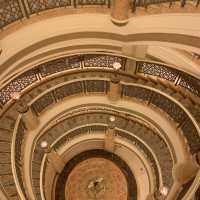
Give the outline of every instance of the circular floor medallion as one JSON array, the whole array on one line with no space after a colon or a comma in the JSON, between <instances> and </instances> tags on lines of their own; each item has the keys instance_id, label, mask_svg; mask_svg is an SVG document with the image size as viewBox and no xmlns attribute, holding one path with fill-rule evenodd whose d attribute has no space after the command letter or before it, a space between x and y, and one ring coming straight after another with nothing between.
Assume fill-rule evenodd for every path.
<instances>
[{"instance_id":1,"label":"circular floor medallion","mask_svg":"<svg viewBox=\"0 0 200 200\"><path fill-rule=\"evenodd\" d=\"M112 161L102 158L90 158L81 162L73 169L69 175L66 185L66 199L69 200L109 200L113 199L114 200L127 200L128 196L128 188L126 178L119 168Z\"/></svg>"}]
</instances>

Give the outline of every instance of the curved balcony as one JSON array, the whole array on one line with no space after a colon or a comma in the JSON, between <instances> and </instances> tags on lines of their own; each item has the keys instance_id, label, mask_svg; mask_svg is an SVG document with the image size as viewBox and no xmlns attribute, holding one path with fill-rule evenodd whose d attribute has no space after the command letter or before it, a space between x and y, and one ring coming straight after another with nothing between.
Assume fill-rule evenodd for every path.
<instances>
[{"instance_id":1,"label":"curved balcony","mask_svg":"<svg viewBox=\"0 0 200 200\"><path fill-rule=\"evenodd\" d=\"M37 15L43 12L54 9L58 8L62 8L66 10L65 12L72 12L69 10L72 10L76 8L81 8L85 6L90 6L110 8L110 0L58 0L49 1L51 0L44 1L36 0L22 0L18 1L12 0L3 0L2 2L1 0L0 21L0 29L2 29L6 26L16 21L30 18L32 15L37 14Z\"/></svg>"},{"instance_id":2,"label":"curved balcony","mask_svg":"<svg viewBox=\"0 0 200 200\"><path fill-rule=\"evenodd\" d=\"M127 67L126 63L127 59L122 57L108 55L91 54L87 55L78 55L60 59L40 65L31 70L26 72L13 80L1 89L1 100L3 112L1 118L1 130L0 134L1 150L0 157L5 161L5 154L10 154L12 134L18 113L14 110L16 105L12 102L11 97L12 93L17 91L23 93L23 100L29 103L34 99L32 108L38 116L42 115L45 110L50 106L62 101L66 98L81 95L106 95L110 87L110 78L113 72L112 66L114 62L120 62L122 65L122 70L117 73L121 81L122 87L121 100L134 100L139 101L147 105L152 106L166 114L176 123L177 127L181 130L189 145L192 154L199 151L199 135L197 123L199 123L198 117L198 113L193 111L194 102L181 94L177 88L181 80L185 80L187 87L182 87L181 91L186 89L199 99L198 82L199 80L194 77L191 79L184 78L187 74L167 67L167 66L153 63L151 67L149 63L141 64L141 61L137 63L136 74L132 75L126 73ZM2 181L2 185L11 198L18 198L9 162L0 169ZM20 150L24 135L23 131L20 131L16 141L17 151L16 158L20 163L16 162L16 168L19 178L19 182L23 182L22 176L19 171L21 170L21 159ZM173 89L166 85L166 80L174 84ZM157 82L152 78L159 77L164 82ZM159 162L164 163L161 157ZM144 140L143 135L138 135ZM34 163L35 167L39 163Z\"/></svg>"},{"instance_id":3,"label":"curved balcony","mask_svg":"<svg viewBox=\"0 0 200 200\"><path fill-rule=\"evenodd\" d=\"M57 148L59 148L67 142L67 143L80 136L81 135L88 134L90 135L95 134L95 131L106 131L107 127L99 125L91 125L90 127L89 123L87 127L80 128L71 132L64 136L55 144ZM145 148L141 142L140 145L138 140L137 142L137 139L133 137L132 141L130 141L131 144L132 142L134 146L136 145L143 153L143 154L147 156L145 153L148 153L148 158L147 158L150 164L153 169L151 170L155 170L156 165L155 161L153 157L149 151L146 147ZM117 132L121 135L119 136L121 139L125 137L123 133L121 132ZM156 176L158 178L156 182L159 181L159 176L157 173ZM43 182L44 192L45 190L45 182ZM35 190L36 192L40 190L38 188L34 188L37 190ZM45 170L43 170L43 175L44 177ZM34 173L34 177L36 174L36 170ZM39 193L39 191L37 196L38 198ZM128 141L130 139L129 137ZM157 172L155 171L154 171L155 173ZM125 139L127 139L126 137Z\"/></svg>"},{"instance_id":4,"label":"curved balcony","mask_svg":"<svg viewBox=\"0 0 200 200\"><path fill-rule=\"evenodd\" d=\"M65 57L50 61L46 63L40 65L23 73L5 85L0 91L0 102L1 108L11 100L11 94L14 92L22 92L30 87L34 85L44 81L53 75L59 75L59 73L64 72L75 70L88 69L94 68L105 69L112 69L114 62L120 62L122 65L121 71L125 71L127 58L119 56L114 56L107 54L100 54L87 54L71 56ZM134 66L132 67L133 71L136 75L144 74L144 76L149 75L152 77L157 77L167 81L171 82L177 87L178 92L180 87L184 90L191 92L195 96L200 96L200 83L199 79L184 72L176 69L171 68L164 64L145 62L147 61L137 61L136 68Z\"/></svg>"},{"instance_id":5,"label":"curved balcony","mask_svg":"<svg viewBox=\"0 0 200 200\"><path fill-rule=\"evenodd\" d=\"M166 113L176 122L178 127L182 130L184 135L187 139L191 152L194 153L199 150L199 136L198 129L196 129L196 126L185 111L175 102L159 93L157 93L149 88L143 87L133 86L124 84L122 88L122 98L131 97L141 100L149 104L154 105L160 109L165 113ZM44 97L39 98L32 106L33 109L38 115L50 105L60 101L65 97L80 94L80 93L85 94L88 92L95 92L99 93L103 92L107 93L108 83L101 80L97 81L92 80L88 81L81 82L81 81L64 86L56 89L51 92L44 95Z\"/></svg>"},{"instance_id":6,"label":"curved balcony","mask_svg":"<svg viewBox=\"0 0 200 200\"><path fill-rule=\"evenodd\" d=\"M15 22L27 20L35 15L40 15L41 13L45 13L51 10L57 10L57 14L61 13L62 14L67 14L76 13L76 9L81 10L78 12L84 12L84 10L87 12L94 12L98 13L99 12L103 13L108 12L112 4L112 0L55 0L51 1L49 0L45 1L33 0L22 0L18 1L12 0L1 0L0 21L0 30L6 28L6 26ZM151 13L155 14L160 12L158 10L163 8L162 13L174 12L191 12L190 9L184 9L184 7L192 7L194 13L199 6L199 0L140 0L135 0L131 3L130 10L130 16L131 14L131 9L133 13L146 14L151 14ZM141 8L145 8L145 11L150 10L150 12L139 11ZM95 10L90 10L93 6ZM168 7L168 9L165 8Z\"/></svg>"}]
</instances>

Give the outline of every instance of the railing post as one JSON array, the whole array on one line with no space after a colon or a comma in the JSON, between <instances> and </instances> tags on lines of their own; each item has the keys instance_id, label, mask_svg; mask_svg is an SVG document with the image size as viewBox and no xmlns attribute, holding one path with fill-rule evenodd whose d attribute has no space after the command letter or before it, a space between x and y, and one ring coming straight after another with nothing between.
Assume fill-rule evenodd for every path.
<instances>
[{"instance_id":1,"label":"railing post","mask_svg":"<svg viewBox=\"0 0 200 200\"><path fill-rule=\"evenodd\" d=\"M112 78L111 76L110 84L110 88L109 90L108 95L109 101L110 99L113 103L119 100L121 96L121 87L120 80L117 73L120 69L122 67L121 63L117 62L113 63L114 72L114 76Z\"/></svg>"},{"instance_id":2,"label":"railing post","mask_svg":"<svg viewBox=\"0 0 200 200\"><path fill-rule=\"evenodd\" d=\"M108 93L108 96L109 100L112 100L110 101L115 102L119 100L121 96L121 86L120 81L116 76L112 78L111 77L110 85L110 89Z\"/></svg>"},{"instance_id":3,"label":"railing post","mask_svg":"<svg viewBox=\"0 0 200 200\"><path fill-rule=\"evenodd\" d=\"M147 50L148 47L144 45L137 46L129 45L123 45L122 50L123 55L130 57L135 57L140 59L144 59L146 58L146 54ZM131 59L127 59L126 65L125 68L127 73L131 74L135 74L136 70L136 60Z\"/></svg>"},{"instance_id":4,"label":"railing post","mask_svg":"<svg viewBox=\"0 0 200 200\"><path fill-rule=\"evenodd\" d=\"M132 12L135 12L136 10L136 5L137 7L136 2L136 0L133 0L132 7Z\"/></svg>"},{"instance_id":5,"label":"railing post","mask_svg":"<svg viewBox=\"0 0 200 200\"><path fill-rule=\"evenodd\" d=\"M196 7L198 7L200 3L200 0L197 0Z\"/></svg>"},{"instance_id":6,"label":"railing post","mask_svg":"<svg viewBox=\"0 0 200 200\"><path fill-rule=\"evenodd\" d=\"M12 99L15 100L17 105L16 108L19 113L22 114L22 118L24 122L26 127L28 130L32 130L36 128L37 127L39 123L39 119L38 118L32 110L30 106L25 102L21 99L20 98L20 94L16 92L12 94Z\"/></svg>"},{"instance_id":7,"label":"railing post","mask_svg":"<svg viewBox=\"0 0 200 200\"><path fill-rule=\"evenodd\" d=\"M109 120L108 129L105 135L105 139L104 146L105 150L109 151L110 152L114 152L115 146L115 118L114 116L110 116Z\"/></svg>"},{"instance_id":8,"label":"railing post","mask_svg":"<svg viewBox=\"0 0 200 200\"><path fill-rule=\"evenodd\" d=\"M119 25L124 25L128 23L129 17L129 11L131 7L130 6L130 0L114 0L112 6L111 15L111 19L114 24Z\"/></svg>"},{"instance_id":9,"label":"railing post","mask_svg":"<svg viewBox=\"0 0 200 200\"><path fill-rule=\"evenodd\" d=\"M47 158L49 162L53 167L56 173L61 173L65 165L65 164L58 153L52 148L50 146L47 141L42 141L40 145L41 145L41 149L42 147L47 155Z\"/></svg>"},{"instance_id":10,"label":"railing post","mask_svg":"<svg viewBox=\"0 0 200 200\"><path fill-rule=\"evenodd\" d=\"M175 181L181 185L183 185L193 178L197 173L199 169L199 167L197 163L194 158L186 158L185 162L183 163L182 163L175 165L173 170L173 174ZM170 198L169 200L171 200Z\"/></svg>"},{"instance_id":11,"label":"railing post","mask_svg":"<svg viewBox=\"0 0 200 200\"><path fill-rule=\"evenodd\" d=\"M181 185L179 182L175 181L170 191L168 197L167 195L167 200L172 200L176 199L182 186Z\"/></svg>"},{"instance_id":12,"label":"railing post","mask_svg":"<svg viewBox=\"0 0 200 200\"><path fill-rule=\"evenodd\" d=\"M186 0L181 0L181 7L184 7L186 3Z\"/></svg>"}]
</instances>

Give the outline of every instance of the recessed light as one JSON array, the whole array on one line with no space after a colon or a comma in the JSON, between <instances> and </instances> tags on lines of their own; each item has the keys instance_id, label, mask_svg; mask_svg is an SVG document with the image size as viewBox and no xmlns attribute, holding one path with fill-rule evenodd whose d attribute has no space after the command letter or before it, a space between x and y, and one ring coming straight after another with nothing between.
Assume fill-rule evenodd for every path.
<instances>
[{"instance_id":1,"label":"recessed light","mask_svg":"<svg viewBox=\"0 0 200 200\"><path fill-rule=\"evenodd\" d=\"M48 147L48 142L46 141L42 141L40 144L41 148L43 148L44 149Z\"/></svg>"},{"instance_id":2,"label":"recessed light","mask_svg":"<svg viewBox=\"0 0 200 200\"><path fill-rule=\"evenodd\" d=\"M114 62L113 64L113 68L116 70L118 70L122 67L121 63L118 62Z\"/></svg>"}]
</instances>

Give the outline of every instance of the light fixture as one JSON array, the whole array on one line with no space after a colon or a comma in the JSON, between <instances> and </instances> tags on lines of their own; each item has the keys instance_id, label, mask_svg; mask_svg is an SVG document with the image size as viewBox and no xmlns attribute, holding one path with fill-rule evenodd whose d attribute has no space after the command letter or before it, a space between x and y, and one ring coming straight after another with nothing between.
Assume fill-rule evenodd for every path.
<instances>
[{"instance_id":1,"label":"light fixture","mask_svg":"<svg viewBox=\"0 0 200 200\"><path fill-rule=\"evenodd\" d=\"M160 189L160 193L164 196L167 196L168 192L168 188L164 186Z\"/></svg>"},{"instance_id":2,"label":"light fixture","mask_svg":"<svg viewBox=\"0 0 200 200\"><path fill-rule=\"evenodd\" d=\"M42 141L40 144L41 148L46 149L48 146L48 142L46 141Z\"/></svg>"},{"instance_id":3,"label":"light fixture","mask_svg":"<svg viewBox=\"0 0 200 200\"><path fill-rule=\"evenodd\" d=\"M114 122L116 120L115 117L116 116L110 116L109 118L110 122Z\"/></svg>"},{"instance_id":4,"label":"light fixture","mask_svg":"<svg viewBox=\"0 0 200 200\"><path fill-rule=\"evenodd\" d=\"M18 92L14 92L11 94L11 98L14 100L19 100L20 98L20 93Z\"/></svg>"},{"instance_id":5,"label":"light fixture","mask_svg":"<svg viewBox=\"0 0 200 200\"><path fill-rule=\"evenodd\" d=\"M118 62L114 62L113 64L113 68L116 70L118 70L122 67L121 63Z\"/></svg>"}]
</instances>

